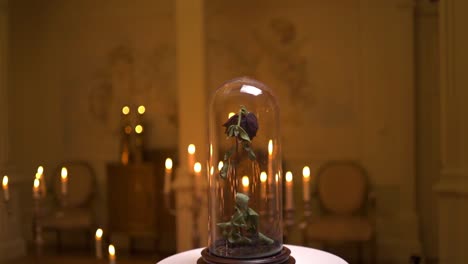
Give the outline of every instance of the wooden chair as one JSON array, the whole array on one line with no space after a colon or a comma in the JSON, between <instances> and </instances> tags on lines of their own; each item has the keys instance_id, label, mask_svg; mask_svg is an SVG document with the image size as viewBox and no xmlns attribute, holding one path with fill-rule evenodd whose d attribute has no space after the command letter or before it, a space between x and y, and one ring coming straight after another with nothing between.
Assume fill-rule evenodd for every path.
<instances>
[{"instance_id":1,"label":"wooden chair","mask_svg":"<svg viewBox=\"0 0 468 264\"><path fill-rule=\"evenodd\" d=\"M375 264L375 224L373 218L373 199L370 191L368 177L365 171L358 163L351 161L335 161L324 164L319 170L314 192L318 201L320 211L320 215L312 218L307 225L304 237L305 244L313 241L321 244L325 247L335 244L350 244L357 247L358 253L359 263L363 263L363 256L364 246L368 244L370 259Z\"/></svg>"},{"instance_id":2,"label":"wooden chair","mask_svg":"<svg viewBox=\"0 0 468 264\"><path fill-rule=\"evenodd\" d=\"M56 199L52 210L40 220L44 231L52 231L56 232L57 242L57 248L59 252L62 248L62 232L71 231L79 231L84 233L87 247L91 249L91 242L93 239L93 233L95 226L94 201L95 185L95 174L93 169L88 163L79 161L80 162L64 162L57 167L52 178L52 192ZM67 193L64 197L61 192L61 171L62 167L67 167L68 173Z\"/></svg>"}]
</instances>

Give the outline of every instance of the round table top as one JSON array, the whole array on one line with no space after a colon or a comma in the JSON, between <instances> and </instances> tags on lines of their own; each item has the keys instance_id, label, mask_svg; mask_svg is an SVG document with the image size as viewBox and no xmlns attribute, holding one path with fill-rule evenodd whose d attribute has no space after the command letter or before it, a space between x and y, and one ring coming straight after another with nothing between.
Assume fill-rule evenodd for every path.
<instances>
[{"instance_id":1,"label":"round table top","mask_svg":"<svg viewBox=\"0 0 468 264\"><path fill-rule=\"evenodd\" d=\"M288 245L284 245L291 250L291 254L295 259L297 264L309 264L313 263L322 264L348 264L347 262L339 257L324 251L319 250L300 246ZM201 256L201 252L204 248L199 248L176 254L164 259L156 264L188 264L192 263L195 264Z\"/></svg>"}]
</instances>

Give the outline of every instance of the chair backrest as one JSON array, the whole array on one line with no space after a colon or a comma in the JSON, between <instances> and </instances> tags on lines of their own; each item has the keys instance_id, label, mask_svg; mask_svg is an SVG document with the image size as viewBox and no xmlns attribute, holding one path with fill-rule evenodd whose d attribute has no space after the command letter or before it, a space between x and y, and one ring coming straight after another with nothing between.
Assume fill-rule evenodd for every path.
<instances>
[{"instance_id":1,"label":"chair backrest","mask_svg":"<svg viewBox=\"0 0 468 264\"><path fill-rule=\"evenodd\" d=\"M340 214L352 214L360 212L363 208L367 199L368 185L368 180L366 172L358 163L351 161L333 161L322 166L319 170L317 177L317 193L320 204L323 210L329 213Z\"/></svg>"},{"instance_id":2,"label":"chair backrest","mask_svg":"<svg viewBox=\"0 0 468 264\"><path fill-rule=\"evenodd\" d=\"M63 198L61 194L61 171L62 167L66 167L68 172L67 194L65 198L66 200L66 207L73 208L87 206L93 197L95 189L95 174L93 169L87 162L81 161L75 161L71 162L64 162L58 165L54 173L54 194L61 203Z\"/></svg>"}]
</instances>

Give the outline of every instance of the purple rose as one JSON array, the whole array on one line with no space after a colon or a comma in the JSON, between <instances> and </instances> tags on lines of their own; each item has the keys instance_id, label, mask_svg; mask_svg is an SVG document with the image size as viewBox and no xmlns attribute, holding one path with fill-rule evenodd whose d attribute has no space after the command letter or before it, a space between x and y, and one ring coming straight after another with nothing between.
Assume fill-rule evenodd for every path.
<instances>
[{"instance_id":1,"label":"purple rose","mask_svg":"<svg viewBox=\"0 0 468 264\"><path fill-rule=\"evenodd\" d=\"M240 125L246 132L251 140L255 137L258 129L258 124L256 116L253 113L249 112L247 114L243 114L241 120ZM225 133L228 134L228 130L230 126L239 124L238 123L238 114L235 114L225 123L223 125L226 129Z\"/></svg>"}]
</instances>

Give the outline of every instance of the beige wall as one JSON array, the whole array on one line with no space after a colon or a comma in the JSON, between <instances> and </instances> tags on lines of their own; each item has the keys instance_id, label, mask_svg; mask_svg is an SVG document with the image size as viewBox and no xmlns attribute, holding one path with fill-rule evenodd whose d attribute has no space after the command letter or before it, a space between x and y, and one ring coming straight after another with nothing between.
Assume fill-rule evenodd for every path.
<instances>
[{"instance_id":1,"label":"beige wall","mask_svg":"<svg viewBox=\"0 0 468 264\"><path fill-rule=\"evenodd\" d=\"M419 68L416 76L413 70L413 13L409 1L317 1L271 1L254 4L249 1L224 2L206 1L207 92L211 92L224 80L240 75L252 75L270 84L280 97L283 113L283 143L286 166L297 175L306 163L316 170L325 160L346 158L357 159L366 166L376 187L381 212L393 214L381 223L384 236L394 236L382 242L395 246L405 236L393 233L406 223L396 219L403 214L411 214L414 204L414 125L429 129L434 124L421 119L414 123L414 81L433 92L431 68ZM28 194L36 166L45 165L47 174L62 160L83 159L90 161L99 173L99 221L105 221L105 163L118 160L118 122L120 107L128 103L148 105L149 146L153 148L177 146L177 98L175 74L175 45L174 7L171 1L98 1L84 0L44 2L21 0L12 2L10 43L11 48L9 103L11 160L19 172ZM416 19L417 45L423 45L423 39L432 37L430 30L433 20ZM432 176L418 180L419 198L426 200L428 187ZM433 217L429 203L421 203L423 216ZM274 20L287 28L292 25L294 34L285 30L275 31ZM417 93L418 101L426 102L427 93ZM429 171L429 166L422 164L415 169ZM423 230L429 230L431 223L423 221ZM419 106L433 110L435 106L428 103ZM423 134L423 140L429 141L433 134ZM435 235L429 231L425 241L433 239ZM423 156L424 162L435 157ZM417 65L427 65L422 61L416 61ZM414 227L412 219L407 228ZM285 40L277 38L284 33ZM418 53L418 59L427 58Z\"/></svg>"}]
</instances>

